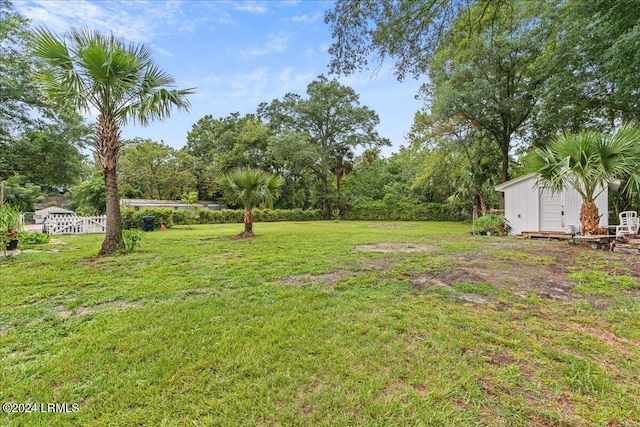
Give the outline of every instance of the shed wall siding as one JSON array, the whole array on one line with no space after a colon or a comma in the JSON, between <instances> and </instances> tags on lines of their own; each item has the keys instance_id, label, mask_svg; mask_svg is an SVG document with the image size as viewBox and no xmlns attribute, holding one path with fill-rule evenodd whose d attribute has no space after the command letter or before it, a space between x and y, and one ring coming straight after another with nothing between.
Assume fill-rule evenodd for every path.
<instances>
[{"instance_id":1,"label":"shed wall siding","mask_svg":"<svg viewBox=\"0 0 640 427\"><path fill-rule=\"evenodd\" d=\"M565 219L565 223L567 226L571 225L575 227L575 230L578 230L581 224L580 221L580 210L582 203L582 199L580 195L574 189L570 189L565 192L565 202L566 208Z\"/></svg>"},{"instance_id":2,"label":"shed wall siding","mask_svg":"<svg viewBox=\"0 0 640 427\"><path fill-rule=\"evenodd\" d=\"M535 186L535 177L515 184L505 190L505 216L512 228L511 233L513 235L522 233L524 231L538 231L539 225L539 190Z\"/></svg>"},{"instance_id":3,"label":"shed wall siding","mask_svg":"<svg viewBox=\"0 0 640 427\"><path fill-rule=\"evenodd\" d=\"M573 189L571 189L566 191L566 203L567 215L565 220L567 225L574 225L577 230L580 225L580 211L582 204L582 199L579 193ZM600 227L608 227L608 193L605 189L596 199L596 205L601 215L600 222Z\"/></svg>"},{"instance_id":4,"label":"shed wall siding","mask_svg":"<svg viewBox=\"0 0 640 427\"><path fill-rule=\"evenodd\" d=\"M605 189L596 199L596 204L601 215L600 222L600 227L609 227L609 221L608 208L609 210L608 201L608 189Z\"/></svg>"}]
</instances>

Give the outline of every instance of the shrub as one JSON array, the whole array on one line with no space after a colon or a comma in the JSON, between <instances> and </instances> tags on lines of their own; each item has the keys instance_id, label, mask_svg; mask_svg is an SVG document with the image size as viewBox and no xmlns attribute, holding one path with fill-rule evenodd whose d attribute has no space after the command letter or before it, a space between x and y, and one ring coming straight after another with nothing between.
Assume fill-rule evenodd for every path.
<instances>
[{"instance_id":1,"label":"shrub","mask_svg":"<svg viewBox=\"0 0 640 427\"><path fill-rule=\"evenodd\" d=\"M137 211L131 208L122 208L122 213L124 228L127 229L140 229L142 226L142 217L147 216L155 216L154 225L154 229L159 229L163 222L167 228L173 227L175 213L180 212L169 208L149 208L139 211Z\"/></svg>"},{"instance_id":2,"label":"shrub","mask_svg":"<svg viewBox=\"0 0 640 427\"><path fill-rule=\"evenodd\" d=\"M143 236L143 231L136 229L128 229L123 231L124 247L124 251L127 253L131 253L139 246Z\"/></svg>"},{"instance_id":3,"label":"shrub","mask_svg":"<svg viewBox=\"0 0 640 427\"><path fill-rule=\"evenodd\" d=\"M159 228L163 222L168 228L177 225L187 225L190 219L184 210L176 210L168 208L164 208L146 209L141 211L137 211L131 208L122 208L122 212L124 227L126 229L140 229L142 225L142 216L155 216L154 228ZM254 222L300 221L310 221L323 219L323 212L320 210L304 210L300 209L282 210L254 209ZM195 223L201 224L243 223L244 210L238 210L224 209L217 211L205 209L196 209L194 218L196 219Z\"/></svg>"},{"instance_id":4,"label":"shrub","mask_svg":"<svg viewBox=\"0 0 640 427\"><path fill-rule=\"evenodd\" d=\"M348 211L341 215L343 219L352 220L361 220L384 221L394 220L409 221L462 221L468 218L463 207L449 204L433 203L420 203L419 201L409 198L395 199L389 198L383 201L364 200L356 201Z\"/></svg>"},{"instance_id":5,"label":"shrub","mask_svg":"<svg viewBox=\"0 0 640 427\"><path fill-rule=\"evenodd\" d=\"M503 215L493 214L489 214L483 216L479 218L475 221L475 228L483 233L490 233L496 235L506 235L511 231L511 227L508 222Z\"/></svg>"},{"instance_id":6,"label":"shrub","mask_svg":"<svg viewBox=\"0 0 640 427\"><path fill-rule=\"evenodd\" d=\"M18 235L18 239L20 244L34 245L41 244L47 244L50 240L50 235L43 233L37 232L21 231Z\"/></svg>"},{"instance_id":7,"label":"shrub","mask_svg":"<svg viewBox=\"0 0 640 427\"><path fill-rule=\"evenodd\" d=\"M0 207L0 247L4 248L10 242L18 237L18 234L21 228L20 212L16 209L7 204L5 204Z\"/></svg>"}]
</instances>

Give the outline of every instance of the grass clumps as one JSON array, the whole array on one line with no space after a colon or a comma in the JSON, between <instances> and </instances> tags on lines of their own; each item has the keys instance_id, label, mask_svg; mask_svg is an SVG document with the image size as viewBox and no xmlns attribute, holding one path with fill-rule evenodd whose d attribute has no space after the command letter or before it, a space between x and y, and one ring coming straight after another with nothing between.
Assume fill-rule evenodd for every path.
<instances>
[{"instance_id":1,"label":"grass clumps","mask_svg":"<svg viewBox=\"0 0 640 427\"><path fill-rule=\"evenodd\" d=\"M145 233L134 252L126 256L95 258L100 235L64 236L55 251L29 252L0 262L0 400L4 402L63 402L80 404L78 413L1 414L1 425L228 425L368 426L373 425L576 425L638 425L637 405L640 400L640 297L630 280L634 278L633 259L602 255L559 243L484 238L466 234L467 225L450 223L376 223L343 221L262 223L258 239L233 240L238 226L220 224ZM612 272L619 282L605 284L618 291L590 296L576 290L568 276L580 272ZM544 255L555 262L535 262Z\"/></svg>"}]
</instances>

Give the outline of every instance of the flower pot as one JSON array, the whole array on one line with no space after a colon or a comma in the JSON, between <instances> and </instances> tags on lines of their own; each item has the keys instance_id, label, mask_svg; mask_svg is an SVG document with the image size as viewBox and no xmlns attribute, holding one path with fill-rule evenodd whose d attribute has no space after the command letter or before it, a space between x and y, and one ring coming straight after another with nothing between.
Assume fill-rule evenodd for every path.
<instances>
[{"instance_id":1,"label":"flower pot","mask_svg":"<svg viewBox=\"0 0 640 427\"><path fill-rule=\"evenodd\" d=\"M10 241L9 242L6 246L6 250L16 250L18 246L18 239L14 239Z\"/></svg>"}]
</instances>

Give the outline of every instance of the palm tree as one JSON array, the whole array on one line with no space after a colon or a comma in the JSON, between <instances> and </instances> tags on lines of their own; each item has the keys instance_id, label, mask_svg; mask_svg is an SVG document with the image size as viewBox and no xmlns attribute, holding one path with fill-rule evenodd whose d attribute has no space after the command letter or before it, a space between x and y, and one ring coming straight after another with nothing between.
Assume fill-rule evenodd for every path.
<instances>
[{"instance_id":1,"label":"palm tree","mask_svg":"<svg viewBox=\"0 0 640 427\"><path fill-rule=\"evenodd\" d=\"M94 130L93 145L103 171L106 189L106 211L107 217L106 232L100 255L111 254L123 246L122 224L117 183L117 161L122 142L120 137L121 127L131 122L145 126L155 120L161 120L168 117L172 108L187 110L190 105L186 95L194 93L193 89L173 90L174 79L158 67L152 60L150 48L143 44L128 44L112 35L106 35L86 29L72 31L67 35L59 38L48 30L39 28L34 35L34 55L40 59L43 66L37 75L44 91L52 100L68 105L85 114L97 113L97 123Z\"/></svg>"},{"instance_id":2,"label":"palm tree","mask_svg":"<svg viewBox=\"0 0 640 427\"><path fill-rule=\"evenodd\" d=\"M594 131L586 130L578 134L565 134L557 138L546 148L536 149L529 158L527 166L529 170L540 175L539 181L554 191L560 191L566 187L572 187L581 195L583 202L581 207L580 218L583 234L596 233L599 224L600 216L594 200L608 185L619 179L627 181L623 189L627 193L640 189L640 130L624 124L614 134L604 134Z\"/></svg>"},{"instance_id":3,"label":"palm tree","mask_svg":"<svg viewBox=\"0 0 640 427\"><path fill-rule=\"evenodd\" d=\"M268 207L272 207L274 202L280 195L280 189L284 183L284 179L275 175L269 174L260 170L248 168L237 168L232 170L227 174L222 174L218 176L217 181L221 186L224 192L232 203L242 204L244 211L244 232L239 235L242 237L248 237L252 236L253 216L252 210L257 206L263 204Z\"/></svg>"}]
</instances>

